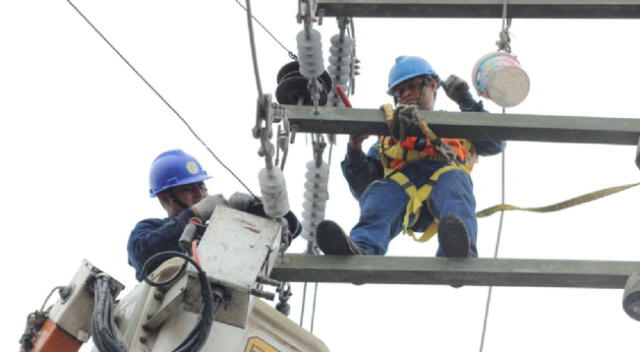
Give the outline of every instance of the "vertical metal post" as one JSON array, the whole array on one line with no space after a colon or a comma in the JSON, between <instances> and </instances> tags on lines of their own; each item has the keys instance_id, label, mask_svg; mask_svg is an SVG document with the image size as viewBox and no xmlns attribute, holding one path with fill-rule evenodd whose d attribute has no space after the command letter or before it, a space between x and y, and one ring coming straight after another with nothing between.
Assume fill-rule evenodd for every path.
<instances>
[{"instance_id":1,"label":"vertical metal post","mask_svg":"<svg viewBox=\"0 0 640 352\"><path fill-rule=\"evenodd\" d=\"M636 152L636 157L635 162L638 168L640 169L640 138L639 136L638 143L638 144Z\"/></svg>"}]
</instances>

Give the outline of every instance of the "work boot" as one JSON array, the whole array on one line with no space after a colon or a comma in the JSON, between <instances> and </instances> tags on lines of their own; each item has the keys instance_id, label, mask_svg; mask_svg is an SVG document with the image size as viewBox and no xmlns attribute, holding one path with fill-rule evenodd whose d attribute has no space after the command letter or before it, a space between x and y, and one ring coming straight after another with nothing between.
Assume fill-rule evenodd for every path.
<instances>
[{"instance_id":1,"label":"work boot","mask_svg":"<svg viewBox=\"0 0 640 352\"><path fill-rule=\"evenodd\" d=\"M470 239L466 228L464 224L457 216L449 214L444 216L440 221L438 228L438 242L445 257L471 257Z\"/></svg>"},{"instance_id":2,"label":"work boot","mask_svg":"<svg viewBox=\"0 0 640 352\"><path fill-rule=\"evenodd\" d=\"M324 220L318 224L316 231L316 239L318 245L325 255L362 255L364 254L361 248L346 235L339 225L332 221L328 220Z\"/></svg>"}]
</instances>

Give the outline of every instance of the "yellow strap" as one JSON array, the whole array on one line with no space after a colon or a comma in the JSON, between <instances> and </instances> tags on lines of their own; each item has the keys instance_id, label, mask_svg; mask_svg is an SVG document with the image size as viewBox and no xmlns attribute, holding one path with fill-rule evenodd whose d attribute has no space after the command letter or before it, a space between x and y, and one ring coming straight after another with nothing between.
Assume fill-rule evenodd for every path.
<instances>
[{"instance_id":1,"label":"yellow strap","mask_svg":"<svg viewBox=\"0 0 640 352\"><path fill-rule=\"evenodd\" d=\"M389 147L385 146L384 151L384 155L393 159L400 160L404 160L409 161L422 158L424 157L420 151L410 149L405 152L405 148L400 145L400 143L396 143ZM386 137L384 142L383 140L381 143L386 143Z\"/></svg>"},{"instance_id":2,"label":"yellow strap","mask_svg":"<svg viewBox=\"0 0 640 352\"><path fill-rule=\"evenodd\" d=\"M417 115L419 127L425 136L432 140L434 140L438 138L428 125L422 115L418 113ZM394 120L394 110L391 104L383 104L380 108L382 109L385 115L385 119L388 121Z\"/></svg>"},{"instance_id":3,"label":"yellow strap","mask_svg":"<svg viewBox=\"0 0 640 352\"><path fill-rule=\"evenodd\" d=\"M392 120L393 120L394 116L393 117L394 110L391 104L382 104L380 108L382 109L385 115L385 119L389 121Z\"/></svg>"},{"instance_id":4,"label":"yellow strap","mask_svg":"<svg viewBox=\"0 0 640 352\"><path fill-rule=\"evenodd\" d=\"M537 212L551 212L571 207L611 195L636 186L640 185L640 182L630 184L612 187L603 189L589 193L547 206L539 207L528 207L526 208L505 204L496 205L477 212L476 217L480 218L489 216L499 211L513 210L517 210Z\"/></svg>"},{"instance_id":5,"label":"yellow strap","mask_svg":"<svg viewBox=\"0 0 640 352\"><path fill-rule=\"evenodd\" d=\"M421 237L416 236L412 228L418 220L422 206L428 199L433 187L433 183L435 183L443 173L456 169L462 170L467 172L466 168L453 164L441 168L434 172L427 183L418 189L409 179L406 175L398 171L394 172L388 177L398 183L405 191L410 198L407 204L403 222L403 231L409 235L415 240L419 242L425 242L431 238L437 231L439 221L434 216L434 221L429 225ZM415 215L413 220L410 224L410 215Z\"/></svg>"}]
</instances>

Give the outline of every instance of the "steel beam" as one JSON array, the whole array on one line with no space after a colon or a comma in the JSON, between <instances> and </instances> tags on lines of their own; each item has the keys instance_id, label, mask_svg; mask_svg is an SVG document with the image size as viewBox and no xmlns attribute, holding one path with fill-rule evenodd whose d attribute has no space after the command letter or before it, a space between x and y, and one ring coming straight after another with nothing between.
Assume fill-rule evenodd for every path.
<instances>
[{"instance_id":1,"label":"steel beam","mask_svg":"<svg viewBox=\"0 0 640 352\"><path fill-rule=\"evenodd\" d=\"M278 261L272 272L271 277L278 280L293 282L371 283L384 284L418 284L488 286L547 287L602 288L623 289L629 275L640 270L640 262L589 261L579 260L492 259L488 258L450 258L375 256L329 256L288 254L284 264Z\"/></svg>"},{"instance_id":2,"label":"steel beam","mask_svg":"<svg viewBox=\"0 0 640 352\"><path fill-rule=\"evenodd\" d=\"M464 112L420 111L434 132L441 137L483 139L583 143L593 143L623 145L638 145L640 134L640 119L628 118L587 117L540 115L498 114ZM299 132L384 135L389 133L384 121L384 115L380 109L356 109L321 107L318 115L313 115L313 107L303 106L284 105L284 111L294 129ZM420 133L417 129L409 133L416 136Z\"/></svg>"},{"instance_id":3,"label":"steel beam","mask_svg":"<svg viewBox=\"0 0 640 352\"><path fill-rule=\"evenodd\" d=\"M324 11L324 16L337 17L413 17L424 18L428 17L441 18L501 18L503 0L318 0L318 10ZM640 0L508 0L508 17L515 18L549 18L612 19L616 18L623 19L640 18Z\"/></svg>"}]
</instances>

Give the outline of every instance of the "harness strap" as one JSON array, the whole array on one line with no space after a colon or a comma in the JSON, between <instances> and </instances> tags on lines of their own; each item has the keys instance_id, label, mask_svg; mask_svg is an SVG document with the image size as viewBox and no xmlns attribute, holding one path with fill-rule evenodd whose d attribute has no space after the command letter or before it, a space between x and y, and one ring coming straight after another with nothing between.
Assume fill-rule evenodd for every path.
<instances>
[{"instance_id":1,"label":"harness strap","mask_svg":"<svg viewBox=\"0 0 640 352\"><path fill-rule=\"evenodd\" d=\"M425 242L431 238L437 232L439 220L433 215L433 222L430 223L424 233L418 238L415 234L412 228L417 222L419 218L422 206L426 203L432 215L434 214L429 207L428 200L434 185L441 175L449 171L459 169L468 172L466 168L455 164L451 164L441 168L434 172L426 183L418 189L405 174L397 170L390 173L387 177L395 181L406 192L410 199L407 204L403 222L403 231L412 237L416 241L421 242ZM413 214L413 219L410 218Z\"/></svg>"}]
</instances>

